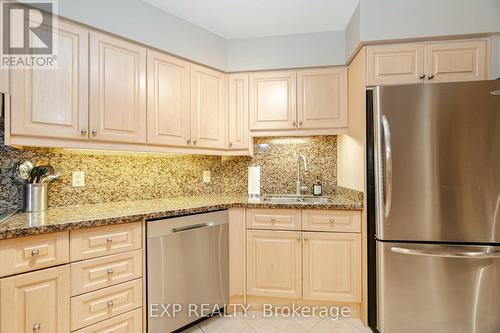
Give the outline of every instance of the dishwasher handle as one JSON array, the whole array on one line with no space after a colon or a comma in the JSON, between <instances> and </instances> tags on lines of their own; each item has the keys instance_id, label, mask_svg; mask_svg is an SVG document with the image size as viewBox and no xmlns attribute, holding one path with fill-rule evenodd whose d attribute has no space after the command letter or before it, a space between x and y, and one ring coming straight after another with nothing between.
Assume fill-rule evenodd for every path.
<instances>
[{"instance_id":1,"label":"dishwasher handle","mask_svg":"<svg viewBox=\"0 0 500 333\"><path fill-rule=\"evenodd\" d=\"M212 223L199 223L201 224L196 224L183 227L176 228L172 228L172 232L175 233L196 229L202 228L205 227L209 227L213 225Z\"/></svg>"}]
</instances>

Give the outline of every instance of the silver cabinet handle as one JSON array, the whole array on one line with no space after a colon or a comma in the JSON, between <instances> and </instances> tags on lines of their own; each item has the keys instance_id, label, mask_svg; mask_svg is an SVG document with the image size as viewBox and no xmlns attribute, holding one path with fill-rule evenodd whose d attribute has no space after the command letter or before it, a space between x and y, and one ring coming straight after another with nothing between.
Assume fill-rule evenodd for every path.
<instances>
[{"instance_id":1,"label":"silver cabinet handle","mask_svg":"<svg viewBox=\"0 0 500 333\"><path fill-rule=\"evenodd\" d=\"M38 257L39 253L39 250L37 249L35 249L31 251L31 257Z\"/></svg>"},{"instance_id":2,"label":"silver cabinet handle","mask_svg":"<svg viewBox=\"0 0 500 333\"><path fill-rule=\"evenodd\" d=\"M391 251L395 253L410 255L434 257L449 258L478 259L491 259L500 258L500 251L499 251L493 247L471 247L431 245L425 245L421 246L408 247L398 246L391 247Z\"/></svg>"},{"instance_id":3,"label":"silver cabinet handle","mask_svg":"<svg viewBox=\"0 0 500 333\"><path fill-rule=\"evenodd\" d=\"M301 121L299 121L298 125L300 128L303 124L303 122Z\"/></svg>"},{"instance_id":4,"label":"silver cabinet handle","mask_svg":"<svg viewBox=\"0 0 500 333\"><path fill-rule=\"evenodd\" d=\"M301 237L299 235L296 239L298 240L296 241L300 241L301 239Z\"/></svg>"},{"instance_id":5,"label":"silver cabinet handle","mask_svg":"<svg viewBox=\"0 0 500 333\"><path fill-rule=\"evenodd\" d=\"M419 79L425 79L426 77L426 75L425 74L421 74L419 77Z\"/></svg>"},{"instance_id":6,"label":"silver cabinet handle","mask_svg":"<svg viewBox=\"0 0 500 333\"><path fill-rule=\"evenodd\" d=\"M231 141L229 144L229 147L232 147L233 145L233 143Z\"/></svg>"},{"instance_id":7,"label":"silver cabinet handle","mask_svg":"<svg viewBox=\"0 0 500 333\"><path fill-rule=\"evenodd\" d=\"M197 144L197 140L193 140L193 144L196 145Z\"/></svg>"},{"instance_id":8,"label":"silver cabinet handle","mask_svg":"<svg viewBox=\"0 0 500 333\"><path fill-rule=\"evenodd\" d=\"M305 234L303 238L305 240L303 241L308 241L308 238Z\"/></svg>"},{"instance_id":9,"label":"silver cabinet handle","mask_svg":"<svg viewBox=\"0 0 500 333\"><path fill-rule=\"evenodd\" d=\"M33 326L32 328L33 332L37 332L40 331L41 327L41 326L40 322L36 322Z\"/></svg>"},{"instance_id":10,"label":"silver cabinet handle","mask_svg":"<svg viewBox=\"0 0 500 333\"><path fill-rule=\"evenodd\" d=\"M297 127L297 123L295 122L292 123L293 127Z\"/></svg>"},{"instance_id":11,"label":"silver cabinet handle","mask_svg":"<svg viewBox=\"0 0 500 333\"><path fill-rule=\"evenodd\" d=\"M114 306L114 304L112 300L111 300L107 302L107 307L110 308Z\"/></svg>"},{"instance_id":12,"label":"silver cabinet handle","mask_svg":"<svg viewBox=\"0 0 500 333\"><path fill-rule=\"evenodd\" d=\"M273 223L277 220L275 218L271 218L271 223Z\"/></svg>"},{"instance_id":13,"label":"silver cabinet handle","mask_svg":"<svg viewBox=\"0 0 500 333\"><path fill-rule=\"evenodd\" d=\"M331 223L334 223L335 222L334 218L332 218L328 221Z\"/></svg>"},{"instance_id":14,"label":"silver cabinet handle","mask_svg":"<svg viewBox=\"0 0 500 333\"><path fill-rule=\"evenodd\" d=\"M97 134L97 130L95 129L93 129L91 133L92 133L93 136L96 136Z\"/></svg>"},{"instance_id":15,"label":"silver cabinet handle","mask_svg":"<svg viewBox=\"0 0 500 333\"><path fill-rule=\"evenodd\" d=\"M87 130L85 129L81 129L81 135L83 136L87 135Z\"/></svg>"},{"instance_id":16,"label":"silver cabinet handle","mask_svg":"<svg viewBox=\"0 0 500 333\"><path fill-rule=\"evenodd\" d=\"M385 174L384 181L385 182L384 187L385 198L384 199L384 216L387 218L390 214L392 202L392 152L391 135L390 126L387 117L384 115L382 115L381 120L384 139L385 151L384 158L385 156L385 166L384 170Z\"/></svg>"},{"instance_id":17,"label":"silver cabinet handle","mask_svg":"<svg viewBox=\"0 0 500 333\"><path fill-rule=\"evenodd\" d=\"M430 80L434 79L435 75L431 75L426 78L429 80Z\"/></svg>"},{"instance_id":18,"label":"silver cabinet handle","mask_svg":"<svg viewBox=\"0 0 500 333\"><path fill-rule=\"evenodd\" d=\"M189 139L185 141L187 142L186 143L189 145L191 144L191 140Z\"/></svg>"},{"instance_id":19,"label":"silver cabinet handle","mask_svg":"<svg viewBox=\"0 0 500 333\"><path fill-rule=\"evenodd\" d=\"M106 239L106 243L109 243L107 244L112 243L113 240L111 236L108 236Z\"/></svg>"},{"instance_id":20,"label":"silver cabinet handle","mask_svg":"<svg viewBox=\"0 0 500 333\"><path fill-rule=\"evenodd\" d=\"M113 268L112 270L111 268L107 270L107 275L110 276L114 274Z\"/></svg>"}]
</instances>

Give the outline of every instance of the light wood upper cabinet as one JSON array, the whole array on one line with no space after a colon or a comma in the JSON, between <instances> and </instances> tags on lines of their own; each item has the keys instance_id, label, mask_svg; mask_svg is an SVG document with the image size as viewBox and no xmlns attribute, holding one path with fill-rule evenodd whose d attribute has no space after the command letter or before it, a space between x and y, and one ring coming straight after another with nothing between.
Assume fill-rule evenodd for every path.
<instances>
[{"instance_id":1,"label":"light wood upper cabinet","mask_svg":"<svg viewBox=\"0 0 500 333\"><path fill-rule=\"evenodd\" d=\"M226 114L227 109L226 92L227 86L225 78L225 74L199 65L191 64L191 143L193 147L222 149L226 149L226 133L227 119Z\"/></svg>"},{"instance_id":2,"label":"light wood upper cabinet","mask_svg":"<svg viewBox=\"0 0 500 333\"><path fill-rule=\"evenodd\" d=\"M347 68L329 68L327 69L320 69L302 70L297 72L298 92L297 100L298 102L298 128L307 129L335 128L340 127L347 127Z\"/></svg>"},{"instance_id":3,"label":"light wood upper cabinet","mask_svg":"<svg viewBox=\"0 0 500 333\"><path fill-rule=\"evenodd\" d=\"M396 44L372 46L366 46L366 85L403 84L407 84L423 82L451 82L481 80L487 79L488 57L488 39L473 39L469 40L438 42Z\"/></svg>"},{"instance_id":4,"label":"light wood upper cabinet","mask_svg":"<svg viewBox=\"0 0 500 333\"><path fill-rule=\"evenodd\" d=\"M131 143L146 143L146 49L138 45L105 34L90 32L90 138L96 140Z\"/></svg>"},{"instance_id":5,"label":"light wood upper cabinet","mask_svg":"<svg viewBox=\"0 0 500 333\"><path fill-rule=\"evenodd\" d=\"M399 84L408 83L418 83L423 81L421 76L425 74L424 65L424 45L416 43L414 44L409 43L407 44L383 45L377 46L368 46L366 49L367 54L366 77L367 85Z\"/></svg>"},{"instance_id":6,"label":"light wood upper cabinet","mask_svg":"<svg viewBox=\"0 0 500 333\"><path fill-rule=\"evenodd\" d=\"M258 296L285 297L290 298L300 298L302 294L301 277L301 249L300 232L247 230L247 295Z\"/></svg>"},{"instance_id":7,"label":"light wood upper cabinet","mask_svg":"<svg viewBox=\"0 0 500 333\"><path fill-rule=\"evenodd\" d=\"M70 300L69 265L47 269L6 278L0 280L0 319L0 333L30 333L34 332L45 333L65 333L70 332Z\"/></svg>"},{"instance_id":8,"label":"light wood upper cabinet","mask_svg":"<svg viewBox=\"0 0 500 333\"><path fill-rule=\"evenodd\" d=\"M295 129L297 120L296 107L296 72L288 71L280 71L276 72L263 72L250 74L250 130L272 130Z\"/></svg>"},{"instance_id":9,"label":"light wood upper cabinet","mask_svg":"<svg viewBox=\"0 0 500 333\"><path fill-rule=\"evenodd\" d=\"M361 237L359 234L337 233L321 233L309 232L303 234L303 298L309 300L330 300L350 302L361 302Z\"/></svg>"},{"instance_id":10,"label":"light wood upper cabinet","mask_svg":"<svg viewBox=\"0 0 500 333\"><path fill-rule=\"evenodd\" d=\"M48 69L10 69L12 101L11 122L11 131L13 135L82 140L88 139L88 31L75 25L59 20L58 29L54 31L57 40L57 67Z\"/></svg>"},{"instance_id":11,"label":"light wood upper cabinet","mask_svg":"<svg viewBox=\"0 0 500 333\"><path fill-rule=\"evenodd\" d=\"M425 72L429 81L436 82L453 82L464 81L483 80L487 79L488 64L487 53L488 44L486 40L473 40L469 41L458 41L435 43L430 43L425 45Z\"/></svg>"},{"instance_id":12,"label":"light wood upper cabinet","mask_svg":"<svg viewBox=\"0 0 500 333\"><path fill-rule=\"evenodd\" d=\"M239 149L248 149L249 145L249 115L248 111L249 105L249 93L248 74L230 74L228 77L228 147L230 150Z\"/></svg>"},{"instance_id":13,"label":"light wood upper cabinet","mask_svg":"<svg viewBox=\"0 0 500 333\"><path fill-rule=\"evenodd\" d=\"M147 93L148 124L147 129L147 142L152 144L182 146L187 146L190 139L190 63L188 62L156 51L148 50L147 65L147 78L148 82Z\"/></svg>"}]
</instances>

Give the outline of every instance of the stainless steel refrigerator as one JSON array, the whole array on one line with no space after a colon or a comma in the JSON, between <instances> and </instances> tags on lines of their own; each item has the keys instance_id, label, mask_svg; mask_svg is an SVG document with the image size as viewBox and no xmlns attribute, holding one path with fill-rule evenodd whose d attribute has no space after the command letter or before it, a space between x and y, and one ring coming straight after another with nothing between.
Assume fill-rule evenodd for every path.
<instances>
[{"instance_id":1,"label":"stainless steel refrigerator","mask_svg":"<svg viewBox=\"0 0 500 333\"><path fill-rule=\"evenodd\" d=\"M443 83L377 87L368 94L368 176L369 224L375 236L370 242L369 260L370 282L370 326L382 333L500 333L500 80L459 83Z\"/></svg>"}]
</instances>

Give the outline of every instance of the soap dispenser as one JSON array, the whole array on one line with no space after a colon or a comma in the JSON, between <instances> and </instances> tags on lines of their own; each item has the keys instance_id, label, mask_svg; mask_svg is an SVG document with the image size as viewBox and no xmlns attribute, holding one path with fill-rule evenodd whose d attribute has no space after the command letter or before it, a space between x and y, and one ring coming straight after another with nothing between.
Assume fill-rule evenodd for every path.
<instances>
[{"instance_id":1,"label":"soap dispenser","mask_svg":"<svg viewBox=\"0 0 500 333\"><path fill-rule=\"evenodd\" d=\"M313 185L313 195L316 196L322 196L322 186L319 175L317 178L314 184Z\"/></svg>"}]
</instances>

